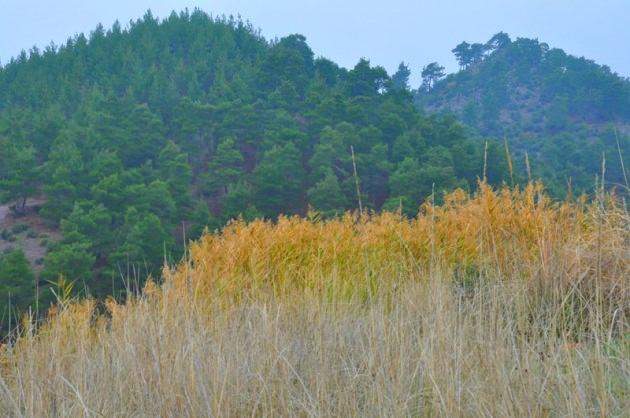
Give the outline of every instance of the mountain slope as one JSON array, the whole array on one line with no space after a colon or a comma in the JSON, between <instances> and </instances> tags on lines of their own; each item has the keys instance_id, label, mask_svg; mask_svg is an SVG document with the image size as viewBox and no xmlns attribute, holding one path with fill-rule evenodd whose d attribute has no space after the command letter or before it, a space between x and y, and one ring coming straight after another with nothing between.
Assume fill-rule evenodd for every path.
<instances>
[{"instance_id":1,"label":"mountain slope","mask_svg":"<svg viewBox=\"0 0 630 418\"><path fill-rule=\"evenodd\" d=\"M34 196L42 200L39 216L62 233L63 239L50 245L39 280L23 283L21 305L29 303L37 288L61 276L77 282L77 289L97 294L114 294L151 274L158 277L163 260L172 261L181 256L186 239L198 237L204 227L217 228L234 218L276 217L280 214L306 214L311 207L323 218L355 209L398 208L414 216L421 202L435 190L439 201L443 191L458 187L473 190L483 170L483 147L470 139L454 117L424 117L418 112L407 89L395 87L385 70L362 60L349 71L324 58L315 58L304 37L297 34L267 42L251 25L234 19L213 18L198 10L173 15L160 22L149 13L123 30L117 23L107 31L100 26L88 36L76 35L64 45L25 53L0 69L0 183L3 200L13 207L12 217L24 217ZM492 145L488 180L496 186L507 178L506 163L498 145ZM13 269L6 268L7 281L20 282ZM0 269L11 261L0 256ZM11 260L25 258L12 253Z\"/></svg>"},{"instance_id":2,"label":"mountain slope","mask_svg":"<svg viewBox=\"0 0 630 418\"><path fill-rule=\"evenodd\" d=\"M563 51L533 39L518 38L514 42L505 33L499 33L485 44L460 44L453 51L458 57L462 70L437 82L429 89L418 89L416 101L428 112L452 111L465 123L481 135L506 139L522 161L522 153L528 152L535 171L558 189L562 188L570 177L578 190L588 189L594 182L594 174L601 171L602 152L606 154L608 169L608 180L612 183L624 183L617 147L617 137L622 149L626 151L625 162L628 167L630 151L630 81L589 60L568 55Z\"/></svg>"}]
</instances>

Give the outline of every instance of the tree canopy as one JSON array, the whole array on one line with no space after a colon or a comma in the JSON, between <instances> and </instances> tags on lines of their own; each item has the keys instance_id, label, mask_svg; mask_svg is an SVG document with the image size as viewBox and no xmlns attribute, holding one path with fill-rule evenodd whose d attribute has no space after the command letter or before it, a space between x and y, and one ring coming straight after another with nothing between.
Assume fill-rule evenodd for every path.
<instances>
[{"instance_id":1,"label":"tree canopy","mask_svg":"<svg viewBox=\"0 0 630 418\"><path fill-rule=\"evenodd\" d=\"M514 167L522 177L526 171L525 156L527 152L534 177L544 179L553 196L563 197L569 186L577 193L592 190L595 176L601 173L602 157L606 160L606 181L608 186L621 185L626 186L620 158L619 148L626 167L630 165L630 80L619 76L606 67L587 59L574 57L535 39L519 38L513 41L507 33L499 32L484 44L463 42L454 48L453 52L460 65L459 72L434 81L429 79L429 64L424 86L416 92L416 102L428 113L454 112L469 127L472 135L497 138L508 143L515 162Z\"/></svg>"},{"instance_id":2,"label":"tree canopy","mask_svg":"<svg viewBox=\"0 0 630 418\"><path fill-rule=\"evenodd\" d=\"M281 214L306 215L310 208L326 217L357 209L359 198L367 211L400 207L405 215L414 216L423 200L432 195L438 201L444 191L459 187L473 191L484 170L485 139L481 141L451 115L432 115L419 110L409 89L409 68L403 63L393 76L364 58L349 70L313 53L304 36L296 34L268 42L250 24L234 18L212 17L197 10L173 14L159 22L150 13L123 28L118 24L73 37L62 45L26 52L0 68L0 181L3 201L11 202L19 213L33 195L45 202L38 215L62 234L60 241L50 243L40 276L52 280L60 276L83 283L81 288L97 296L126 288L124 280L159 276L162 265L181 257L187 239L195 238L206 228L215 229L235 218L276 218ZM496 35L488 44L462 44L455 49L464 67L486 65L489 55L505 54L505 60L526 59L564 60L553 50L536 53L536 45ZM489 138L487 179L496 186L510 179L502 142ZM425 67L426 89L443 93L443 68L435 63ZM562 126L575 104L561 99L554 106L552 126ZM484 101L490 109L504 98L499 88ZM624 86L608 76L601 78L601 85ZM626 96L614 95L619 110ZM565 95L573 93L560 86Z\"/></svg>"}]
</instances>

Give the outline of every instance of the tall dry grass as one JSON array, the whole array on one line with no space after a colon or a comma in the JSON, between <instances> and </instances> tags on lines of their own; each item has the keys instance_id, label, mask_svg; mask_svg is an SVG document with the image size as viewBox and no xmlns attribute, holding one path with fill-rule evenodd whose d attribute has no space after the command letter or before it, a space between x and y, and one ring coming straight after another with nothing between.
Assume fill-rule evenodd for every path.
<instances>
[{"instance_id":1,"label":"tall dry grass","mask_svg":"<svg viewBox=\"0 0 630 418\"><path fill-rule=\"evenodd\" d=\"M523 191L506 189L496 192L485 186L473 197L459 191L445 197L443 206L424 205L418 218L409 221L393 213L325 221L293 218L272 222L233 223L219 234L210 234L191 246L189 260L165 272L163 285L149 281L142 294L121 304L109 299L103 308L93 301L64 302L38 330L25 319L21 337L0 355L0 414L8 416L244 416L630 416L630 285L630 233L627 209L611 195L593 201L554 203L545 197L540 185L530 185Z\"/></svg>"}]
</instances>

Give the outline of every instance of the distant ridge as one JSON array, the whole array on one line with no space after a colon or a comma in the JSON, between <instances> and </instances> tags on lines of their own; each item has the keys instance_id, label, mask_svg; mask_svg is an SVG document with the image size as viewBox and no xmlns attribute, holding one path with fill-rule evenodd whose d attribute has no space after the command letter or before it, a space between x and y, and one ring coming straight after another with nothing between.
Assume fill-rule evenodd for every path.
<instances>
[{"instance_id":1,"label":"distant ridge","mask_svg":"<svg viewBox=\"0 0 630 418\"><path fill-rule=\"evenodd\" d=\"M522 154L526 152L538 162L537 172L559 188L571 177L580 188L587 188L601 164L602 153L608 154L610 182L616 183L622 182L617 146L617 137L625 154L627 168L630 151L630 81L611 71L609 67L597 64L590 60L569 55L559 48L550 48L548 44L535 39L519 38L513 41L504 33L498 33L485 44L460 44L453 51L460 63L461 70L436 81L428 88L420 88L416 93L416 102L427 112L453 112L479 135L506 139L513 151Z\"/></svg>"}]
</instances>

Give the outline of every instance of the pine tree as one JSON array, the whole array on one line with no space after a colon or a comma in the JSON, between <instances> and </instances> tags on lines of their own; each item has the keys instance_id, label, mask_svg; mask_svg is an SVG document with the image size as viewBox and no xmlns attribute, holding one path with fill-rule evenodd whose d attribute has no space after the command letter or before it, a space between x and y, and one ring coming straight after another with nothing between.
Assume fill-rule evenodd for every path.
<instances>
[{"instance_id":1,"label":"pine tree","mask_svg":"<svg viewBox=\"0 0 630 418\"><path fill-rule=\"evenodd\" d=\"M328 169L323 178L308 190L308 199L310 204L319 212L324 216L328 217L343 213L348 206L348 202L342 190L338 180L332 170Z\"/></svg>"},{"instance_id":2,"label":"pine tree","mask_svg":"<svg viewBox=\"0 0 630 418\"><path fill-rule=\"evenodd\" d=\"M256 205L266 217L274 217L281 213L292 214L300 212L304 207L304 195L303 191L304 173L302 162L302 157L293 143L288 143L283 146L276 146L265 153L261 161L254 171Z\"/></svg>"},{"instance_id":3,"label":"pine tree","mask_svg":"<svg viewBox=\"0 0 630 418\"><path fill-rule=\"evenodd\" d=\"M411 72L408 66L402 61L399 65L397 70L392 77L392 82L395 89L402 90L408 90L410 86L409 85L409 79Z\"/></svg>"},{"instance_id":4,"label":"pine tree","mask_svg":"<svg viewBox=\"0 0 630 418\"><path fill-rule=\"evenodd\" d=\"M78 280L87 282L92 276L92 269L96 259L90 250L91 244L86 240L77 239L74 243L59 243L44 257L44 269L42 272L42 277L52 282L62 276L69 280L73 281Z\"/></svg>"},{"instance_id":5,"label":"pine tree","mask_svg":"<svg viewBox=\"0 0 630 418\"><path fill-rule=\"evenodd\" d=\"M192 239L196 239L203 233L205 229L212 232L220 226L219 220L211 214L207 203L200 199L194 206L190 219L190 226L187 231L187 238Z\"/></svg>"},{"instance_id":6,"label":"pine tree","mask_svg":"<svg viewBox=\"0 0 630 418\"><path fill-rule=\"evenodd\" d=\"M17 308L21 309L26 307L35 298L35 277L22 249L17 248L0 255L0 305L8 307L9 298L13 309ZM4 316L8 312L1 312L0 316Z\"/></svg>"},{"instance_id":7,"label":"pine tree","mask_svg":"<svg viewBox=\"0 0 630 418\"><path fill-rule=\"evenodd\" d=\"M205 192L209 195L217 195L222 196L226 194L228 186L236 182L242 174L243 156L236 146L234 138L227 138L219 144L213 157L208 164L208 170L203 180Z\"/></svg>"},{"instance_id":8,"label":"pine tree","mask_svg":"<svg viewBox=\"0 0 630 418\"><path fill-rule=\"evenodd\" d=\"M160 151L157 163L157 167L160 177L168 184L171 194L179 209L184 209L190 207L191 198L190 187L192 176L192 170L188 162L186 154L180 151L180 149L173 141L168 141L164 148Z\"/></svg>"},{"instance_id":9,"label":"pine tree","mask_svg":"<svg viewBox=\"0 0 630 418\"><path fill-rule=\"evenodd\" d=\"M229 186L227 193L221 204L222 212L222 218L224 222L239 218L249 221L263 216L253 204L254 197L252 187L244 181L240 181Z\"/></svg>"},{"instance_id":10,"label":"pine tree","mask_svg":"<svg viewBox=\"0 0 630 418\"><path fill-rule=\"evenodd\" d=\"M29 145L23 145L11 144L4 141L0 146L4 151L0 157L2 161L0 165L0 200L4 202L12 202L12 208L15 212L23 214L26 208L27 199L37 193L38 173L34 147Z\"/></svg>"},{"instance_id":11,"label":"pine tree","mask_svg":"<svg viewBox=\"0 0 630 418\"><path fill-rule=\"evenodd\" d=\"M83 161L79 150L74 141L66 137L59 137L53 144L45 167L46 177L43 189L48 199L42 209L42 215L51 220L58 222L72 211L74 202L83 191L81 188L86 186L84 182L85 177Z\"/></svg>"}]
</instances>

